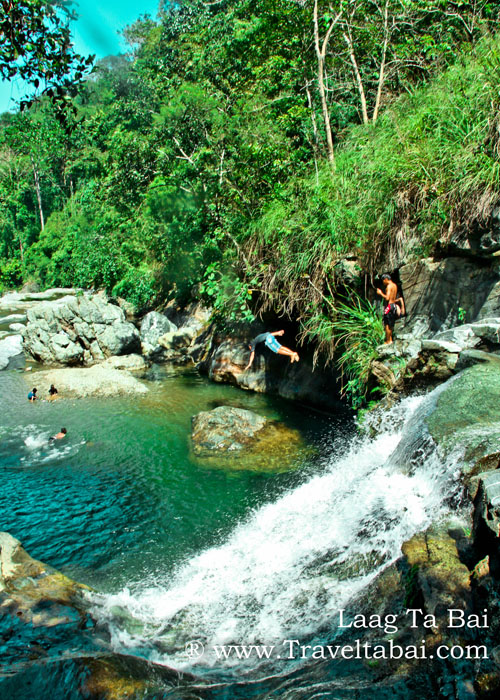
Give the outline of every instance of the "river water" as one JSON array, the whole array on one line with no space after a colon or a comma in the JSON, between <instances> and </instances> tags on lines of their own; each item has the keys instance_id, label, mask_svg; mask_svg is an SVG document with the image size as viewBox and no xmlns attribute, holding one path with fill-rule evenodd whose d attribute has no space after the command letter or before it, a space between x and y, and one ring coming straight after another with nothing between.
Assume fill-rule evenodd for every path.
<instances>
[{"instance_id":1,"label":"river water","mask_svg":"<svg viewBox=\"0 0 500 700\"><path fill-rule=\"evenodd\" d=\"M0 372L1 427L0 458L0 527L19 539L30 554L94 589L88 600L97 623L95 645L147 659L195 674L205 685L193 695L167 693L159 697L254 698L327 698L354 697L364 682L358 666L341 668L326 662L311 664L310 659L283 658L283 641L293 639L309 644L323 644L339 635L339 609L353 609L371 581L400 555L401 543L449 511L457 490L457 457L442 461L434 451L407 470L404 466L404 443L434 399L409 398L386 416L376 437L359 437L348 414L326 416L280 400L210 383L193 372L172 373L160 368L146 395L108 399L72 399L30 404L26 396L35 375L15 370ZM225 460L209 466L197 462L188 450L191 416L221 404L240 406L282 421L301 432L304 448L259 467L236 468ZM220 658L216 650L225 645L273 644L270 659ZM55 700L54 680L47 664L37 668L36 685ZM19 673L9 679L11 697L31 697ZM77 682L68 671L61 698L78 698ZM47 438L64 426L69 431L66 440L50 445ZM1 675L13 674L18 667L7 653ZM203 655L185 655L194 643L204 645ZM63 645L53 649L53 656L62 658L70 652Z\"/></svg>"}]
</instances>

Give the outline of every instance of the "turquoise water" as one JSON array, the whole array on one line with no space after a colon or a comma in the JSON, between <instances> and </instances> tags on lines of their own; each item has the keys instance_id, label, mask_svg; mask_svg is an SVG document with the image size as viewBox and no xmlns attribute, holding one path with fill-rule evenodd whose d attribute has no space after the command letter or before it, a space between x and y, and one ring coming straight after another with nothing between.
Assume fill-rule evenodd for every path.
<instances>
[{"instance_id":1,"label":"turquoise water","mask_svg":"<svg viewBox=\"0 0 500 700\"><path fill-rule=\"evenodd\" d=\"M174 375L160 367L157 381L146 381L148 394L110 399L68 399L30 404L26 394L36 383L36 372L0 371L1 422L0 433L0 527L19 539L30 554L95 589L90 601L97 625L79 631L75 625L45 630L6 615L0 616L0 698L10 700L40 700L107 698L250 700L370 697L370 668L361 661L292 662L275 659L264 665L214 661L213 654L187 662L184 644L190 639L203 639L208 647L224 639L239 643L295 638L322 644L337 637L337 610L352 605L357 612L367 586L384 567L399 556L401 544L447 511L446 497L454 490L456 463L442 463L435 452L413 475L395 468L389 457L417 413L420 399L410 399L386 418L385 427L374 439L356 437L349 415L327 416L284 401L209 382L192 371ZM299 430L303 444L294 453L270 458L271 471L239 467L225 459L209 465L195 461L188 446L192 415L222 404L245 407ZM196 674L197 679L161 679L158 691L114 696L84 690L94 659L110 652L129 655L122 658L124 677L138 676L151 682L158 672L139 659L149 659L171 667ZM68 430L67 438L50 446L48 438L63 426ZM398 680L401 697L416 697ZM394 697L392 686L378 697Z\"/></svg>"},{"instance_id":2,"label":"turquoise water","mask_svg":"<svg viewBox=\"0 0 500 700\"><path fill-rule=\"evenodd\" d=\"M328 417L264 396L242 392L232 387L210 383L192 371L147 383L150 391L145 395L107 399L65 399L55 402L29 403L26 398L30 385L36 385L36 373L0 372L0 395L4 409L1 421L0 464L3 485L0 494L1 528L20 540L31 555L56 567L71 577L104 592L172 568L202 549L223 541L229 531L253 509L278 497L281 492L301 482L315 467L315 456L341 423L341 418ZM219 467L199 465L189 454L190 419L196 412L222 404L242 406L299 428L306 444L317 449L299 452L284 473L233 470L223 458ZM64 426L68 431L67 438L50 446L46 439Z\"/></svg>"}]
</instances>

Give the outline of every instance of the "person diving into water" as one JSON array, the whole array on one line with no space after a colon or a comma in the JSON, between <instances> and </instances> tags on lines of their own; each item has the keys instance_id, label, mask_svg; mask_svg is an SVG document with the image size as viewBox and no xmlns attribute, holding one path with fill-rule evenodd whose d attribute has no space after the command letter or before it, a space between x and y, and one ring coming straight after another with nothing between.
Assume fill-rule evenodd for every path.
<instances>
[{"instance_id":1,"label":"person diving into water","mask_svg":"<svg viewBox=\"0 0 500 700\"><path fill-rule=\"evenodd\" d=\"M298 353L282 345L277 341L276 336L284 336L284 330L280 330L275 332L265 332L260 334L254 338L249 346L250 350L250 356L249 361L244 371L247 371L252 365L254 360L256 347L259 343L264 342L266 346L275 353L278 354L289 356L291 363L300 361Z\"/></svg>"}]
</instances>

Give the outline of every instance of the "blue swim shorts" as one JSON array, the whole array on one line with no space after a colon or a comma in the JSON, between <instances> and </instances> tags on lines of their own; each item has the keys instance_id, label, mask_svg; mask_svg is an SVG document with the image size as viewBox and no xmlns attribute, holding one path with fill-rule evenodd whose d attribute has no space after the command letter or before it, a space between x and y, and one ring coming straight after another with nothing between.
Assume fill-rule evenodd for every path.
<instances>
[{"instance_id":1,"label":"blue swim shorts","mask_svg":"<svg viewBox=\"0 0 500 700\"><path fill-rule=\"evenodd\" d=\"M281 345L276 339L270 332L265 341L265 345L271 350L275 353L279 353L278 352L281 347Z\"/></svg>"}]
</instances>

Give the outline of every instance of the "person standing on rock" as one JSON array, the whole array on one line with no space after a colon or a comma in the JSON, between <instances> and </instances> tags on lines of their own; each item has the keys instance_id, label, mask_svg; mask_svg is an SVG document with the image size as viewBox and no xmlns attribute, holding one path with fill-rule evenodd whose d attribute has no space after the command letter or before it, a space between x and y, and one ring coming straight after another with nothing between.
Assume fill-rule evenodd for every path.
<instances>
[{"instance_id":1,"label":"person standing on rock","mask_svg":"<svg viewBox=\"0 0 500 700\"><path fill-rule=\"evenodd\" d=\"M281 345L276 339L276 336L284 336L284 330L280 330L275 332L268 332L262 333L255 337L249 346L250 350L250 356L249 361L244 371L247 371L252 366L255 355L255 348L259 343L264 342L266 346L275 353L278 354L289 356L291 363L299 361L299 356L297 352L293 351L286 347Z\"/></svg>"},{"instance_id":2,"label":"person standing on rock","mask_svg":"<svg viewBox=\"0 0 500 700\"><path fill-rule=\"evenodd\" d=\"M385 274L381 276L385 292L378 288L376 290L377 294L385 300L383 323L385 332L385 344L391 344L393 341L393 332L395 323L404 312L404 301L402 297L398 297L398 291L397 286L392 280L389 274Z\"/></svg>"}]
</instances>

